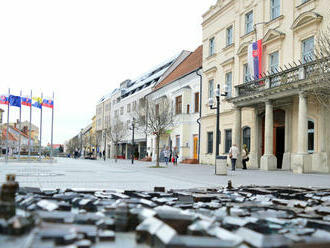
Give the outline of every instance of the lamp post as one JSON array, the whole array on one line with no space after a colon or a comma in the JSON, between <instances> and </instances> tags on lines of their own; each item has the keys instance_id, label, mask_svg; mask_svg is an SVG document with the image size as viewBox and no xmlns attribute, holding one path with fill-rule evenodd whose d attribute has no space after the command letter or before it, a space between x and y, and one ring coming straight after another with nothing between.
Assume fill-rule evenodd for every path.
<instances>
[{"instance_id":1,"label":"lamp post","mask_svg":"<svg viewBox=\"0 0 330 248\"><path fill-rule=\"evenodd\" d=\"M132 125L131 130L132 128L132 142L131 157L131 163L134 164L134 150L135 146L134 141L134 136L135 122L135 118L133 118Z\"/></svg>"},{"instance_id":2,"label":"lamp post","mask_svg":"<svg viewBox=\"0 0 330 248\"><path fill-rule=\"evenodd\" d=\"M209 106L211 110L217 109L216 110L216 150L215 159L216 163L215 170L215 174L217 174L217 169L216 171L217 164L217 160L219 156L219 152L220 136L220 129L219 131L220 123L220 97L223 96L227 96L228 92L227 85L224 85L223 92L222 94L220 91L220 86L218 83L215 91L216 101L216 106L212 106L214 105L214 100L213 98L209 98Z\"/></svg>"},{"instance_id":3,"label":"lamp post","mask_svg":"<svg viewBox=\"0 0 330 248\"><path fill-rule=\"evenodd\" d=\"M81 129L80 134L80 157L82 154L83 140L82 137L83 129Z\"/></svg>"}]
</instances>

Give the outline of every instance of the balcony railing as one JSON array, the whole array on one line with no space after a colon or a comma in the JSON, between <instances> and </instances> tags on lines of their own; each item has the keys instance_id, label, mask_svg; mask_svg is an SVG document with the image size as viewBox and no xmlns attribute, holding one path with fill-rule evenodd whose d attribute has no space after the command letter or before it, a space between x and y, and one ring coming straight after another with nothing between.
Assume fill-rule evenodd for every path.
<instances>
[{"instance_id":1,"label":"balcony railing","mask_svg":"<svg viewBox=\"0 0 330 248\"><path fill-rule=\"evenodd\" d=\"M291 84L297 82L301 80L308 79L314 77L319 73L330 73L330 57L315 60L305 63L296 64L284 70L280 70L275 73L262 74L262 78L245 83L235 86L236 93L236 97L245 96L264 91L265 90L278 87L284 85Z\"/></svg>"}]
</instances>

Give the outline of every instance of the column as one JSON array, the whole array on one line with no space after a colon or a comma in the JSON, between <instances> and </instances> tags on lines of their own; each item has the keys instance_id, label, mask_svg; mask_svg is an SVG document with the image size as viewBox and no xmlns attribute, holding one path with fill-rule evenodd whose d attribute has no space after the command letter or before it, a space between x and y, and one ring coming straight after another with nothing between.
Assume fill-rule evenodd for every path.
<instances>
[{"instance_id":1,"label":"column","mask_svg":"<svg viewBox=\"0 0 330 248\"><path fill-rule=\"evenodd\" d=\"M299 98L298 125L298 133L297 137L298 149L296 155L294 156L292 165L294 174L295 173L299 173L310 172L312 171L312 163L311 156L309 156L308 151L307 143L308 139L308 132L307 105L307 96L302 92L300 93L299 94Z\"/></svg>"},{"instance_id":2,"label":"column","mask_svg":"<svg viewBox=\"0 0 330 248\"><path fill-rule=\"evenodd\" d=\"M273 106L272 102L268 100L265 104L265 152L263 156L261 158L261 169L264 170L273 170L277 169L277 159L273 154Z\"/></svg>"},{"instance_id":3,"label":"column","mask_svg":"<svg viewBox=\"0 0 330 248\"><path fill-rule=\"evenodd\" d=\"M328 166L329 158L328 160L328 155L326 151L326 147L327 131L326 125L327 121L326 122L327 114L328 114L326 108L323 104L320 104L320 110L318 122L316 119L314 124L318 123L319 124L314 126L315 130L314 138L318 137L317 138L318 142L318 150L313 153L312 158L312 170L315 171L324 173L328 173L330 172L330 168ZM317 131L316 133L316 127L318 126Z\"/></svg>"},{"instance_id":4,"label":"column","mask_svg":"<svg viewBox=\"0 0 330 248\"><path fill-rule=\"evenodd\" d=\"M259 149L260 145L259 136L259 131L260 127L259 122L258 108L256 106L254 109L254 125L251 129L251 133L252 143L251 149L249 157L250 159L250 163L249 168L258 169L259 167Z\"/></svg>"},{"instance_id":5,"label":"column","mask_svg":"<svg viewBox=\"0 0 330 248\"><path fill-rule=\"evenodd\" d=\"M307 133L308 135L308 128L307 109L307 98L305 94L301 93L299 95L299 103L298 122L298 154L308 154L308 149L307 144L308 138Z\"/></svg>"},{"instance_id":6,"label":"column","mask_svg":"<svg viewBox=\"0 0 330 248\"><path fill-rule=\"evenodd\" d=\"M242 164L241 153L242 150L241 145L241 108L235 107L234 110L234 124L233 135L233 139L232 141L234 145L235 143L240 152L240 153L237 160L236 165L237 168L242 168Z\"/></svg>"},{"instance_id":7,"label":"column","mask_svg":"<svg viewBox=\"0 0 330 248\"><path fill-rule=\"evenodd\" d=\"M284 170L291 170L291 146L292 134L291 136L292 130L291 122L292 116L292 107L290 106L291 107L287 107L285 111L285 151L283 155L283 159L282 168Z\"/></svg>"}]
</instances>

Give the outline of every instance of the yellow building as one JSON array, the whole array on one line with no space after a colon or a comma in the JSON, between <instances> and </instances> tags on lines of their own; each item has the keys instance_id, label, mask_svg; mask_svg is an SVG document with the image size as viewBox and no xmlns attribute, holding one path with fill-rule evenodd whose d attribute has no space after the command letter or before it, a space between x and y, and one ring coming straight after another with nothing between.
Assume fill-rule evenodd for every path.
<instances>
[{"instance_id":1,"label":"yellow building","mask_svg":"<svg viewBox=\"0 0 330 248\"><path fill-rule=\"evenodd\" d=\"M207 104L210 98L214 97L216 85L226 86L229 94L221 99L220 130L220 154L227 154L231 145L236 143L241 151L242 144L247 144L250 151L250 156L249 168L260 168L264 170L285 169L300 173L316 171L330 173L330 129L325 127L329 120L329 115L325 114L326 108L317 101L313 95L314 90L323 85L317 85L313 79L313 73L316 67L314 51L320 29L324 30L329 24L329 0L220 0L203 15L203 76L202 115L201 152L200 157L202 163L215 164L215 153L216 121L215 110L211 110ZM257 40L262 40L261 73L256 81L251 75L248 63L248 49L250 44Z\"/></svg>"}]
</instances>

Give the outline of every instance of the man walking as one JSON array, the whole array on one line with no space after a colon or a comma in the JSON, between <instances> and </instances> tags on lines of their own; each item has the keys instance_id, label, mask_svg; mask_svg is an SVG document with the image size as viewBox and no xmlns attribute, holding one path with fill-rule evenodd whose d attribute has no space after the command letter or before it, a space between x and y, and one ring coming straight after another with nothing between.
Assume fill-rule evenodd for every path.
<instances>
[{"instance_id":1,"label":"man walking","mask_svg":"<svg viewBox=\"0 0 330 248\"><path fill-rule=\"evenodd\" d=\"M103 156L104 162L106 160L105 151L104 149L103 151Z\"/></svg>"},{"instance_id":2,"label":"man walking","mask_svg":"<svg viewBox=\"0 0 330 248\"><path fill-rule=\"evenodd\" d=\"M164 151L164 159L167 166L168 164L168 163L170 155L170 151L168 145Z\"/></svg>"},{"instance_id":3,"label":"man walking","mask_svg":"<svg viewBox=\"0 0 330 248\"><path fill-rule=\"evenodd\" d=\"M232 171L235 171L236 162L238 158L239 152L239 150L237 146L235 145L237 144L232 144L234 145L230 148L229 152L229 156L231 160L232 166Z\"/></svg>"}]
</instances>

